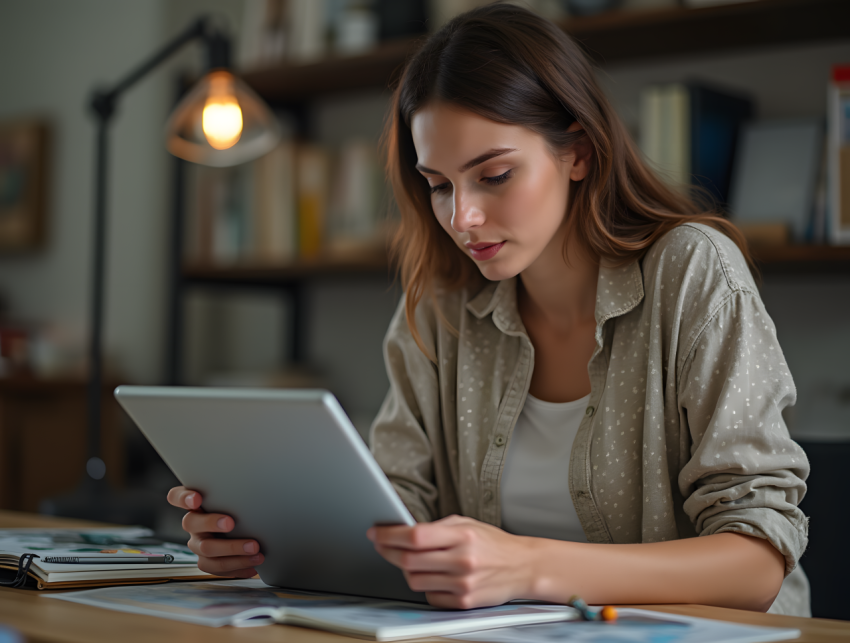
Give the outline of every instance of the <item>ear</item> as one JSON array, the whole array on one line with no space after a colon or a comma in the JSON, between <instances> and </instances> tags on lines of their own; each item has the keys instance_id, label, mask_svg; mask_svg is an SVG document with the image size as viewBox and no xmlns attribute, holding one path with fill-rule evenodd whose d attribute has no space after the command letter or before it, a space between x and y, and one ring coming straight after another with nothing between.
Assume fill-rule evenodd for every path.
<instances>
[{"instance_id":1,"label":"ear","mask_svg":"<svg viewBox=\"0 0 850 643\"><path fill-rule=\"evenodd\" d=\"M581 181L588 175L594 150L592 144L587 136L586 136L573 145L570 152L573 163L569 176L572 181ZM569 127L568 132L575 132L584 130L577 121Z\"/></svg>"}]
</instances>

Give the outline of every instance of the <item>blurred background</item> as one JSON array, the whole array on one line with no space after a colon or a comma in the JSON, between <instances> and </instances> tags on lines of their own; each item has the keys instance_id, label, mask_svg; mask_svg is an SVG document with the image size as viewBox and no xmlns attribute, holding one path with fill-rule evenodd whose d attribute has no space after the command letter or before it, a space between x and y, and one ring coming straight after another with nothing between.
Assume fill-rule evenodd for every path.
<instances>
[{"instance_id":1,"label":"blurred background","mask_svg":"<svg viewBox=\"0 0 850 643\"><path fill-rule=\"evenodd\" d=\"M94 226L95 120L89 106L93 90L115 83L200 16L208 13L232 41L234 71L269 105L283 135L279 146L256 161L229 168L211 168L180 161L166 152L164 124L182 93L206 71L202 47L187 45L122 96L109 131L101 453L108 483L122 510L99 509L101 519L145 524L181 540L180 511L170 512L163 497L175 480L110 395L120 383L273 387L320 386L333 390L364 436L388 389L380 344L401 292L387 266L386 240L394 225L394 211L383 179L378 143L393 80L418 41L453 15L481 3L461 0L0 0L0 247L0 510L91 515L66 499L88 475L104 477L103 470L87 471L86 391ZM840 469L850 452L850 151L850 4L844 0L530 0L521 3L551 19L580 42L599 66L599 80L646 157L673 184L706 186L750 237L762 276L761 290L798 388L798 404L786 416L791 434L804 445L814 465L805 509L812 517L812 544L802 563L812 576L816 615L850 618L823 578L850 571L841 543L850 526L846 513L848 484Z\"/></svg>"}]
</instances>

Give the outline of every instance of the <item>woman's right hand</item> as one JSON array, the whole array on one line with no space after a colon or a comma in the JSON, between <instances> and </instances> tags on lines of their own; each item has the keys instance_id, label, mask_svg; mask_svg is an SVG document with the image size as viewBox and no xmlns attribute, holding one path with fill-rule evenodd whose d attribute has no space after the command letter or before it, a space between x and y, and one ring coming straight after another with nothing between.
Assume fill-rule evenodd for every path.
<instances>
[{"instance_id":1,"label":"woman's right hand","mask_svg":"<svg viewBox=\"0 0 850 643\"><path fill-rule=\"evenodd\" d=\"M202 571L219 576L249 578L257 574L254 566L262 563L265 557L259 551L259 544L254 540L217 538L215 534L228 533L236 526L233 517L221 514L208 514L200 510L202 498L198 492L180 486L171 489L167 497L170 504L189 511L182 520L183 529L191 535L187 544L190 550L199 556L198 566Z\"/></svg>"}]
</instances>

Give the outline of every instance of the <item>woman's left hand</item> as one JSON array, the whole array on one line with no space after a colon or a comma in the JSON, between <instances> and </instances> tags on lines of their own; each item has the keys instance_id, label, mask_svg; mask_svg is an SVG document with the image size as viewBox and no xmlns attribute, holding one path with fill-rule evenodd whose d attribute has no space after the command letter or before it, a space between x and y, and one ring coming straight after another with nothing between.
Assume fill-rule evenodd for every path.
<instances>
[{"instance_id":1,"label":"woman's left hand","mask_svg":"<svg viewBox=\"0 0 850 643\"><path fill-rule=\"evenodd\" d=\"M533 578L533 539L512 535L492 526L470 518L453 515L431 523L420 523L414 526L375 526L366 533L378 552L392 564L402 569L411 590L425 593L430 605L444 608L467 609L501 604L513 599L530 597Z\"/></svg>"}]
</instances>

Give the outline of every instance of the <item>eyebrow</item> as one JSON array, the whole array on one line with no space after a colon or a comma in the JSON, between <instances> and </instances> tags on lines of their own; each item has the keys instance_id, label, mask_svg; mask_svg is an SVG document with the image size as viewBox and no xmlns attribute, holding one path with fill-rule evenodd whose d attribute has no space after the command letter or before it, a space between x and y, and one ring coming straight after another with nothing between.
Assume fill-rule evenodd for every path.
<instances>
[{"instance_id":1,"label":"eyebrow","mask_svg":"<svg viewBox=\"0 0 850 643\"><path fill-rule=\"evenodd\" d=\"M458 171L462 173L493 158L518 150L515 148L494 148L478 156L461 166ZM428 168L418 163L414 166L421 172L439 175L443 173Z\"/></svg>"}]
</instances>

